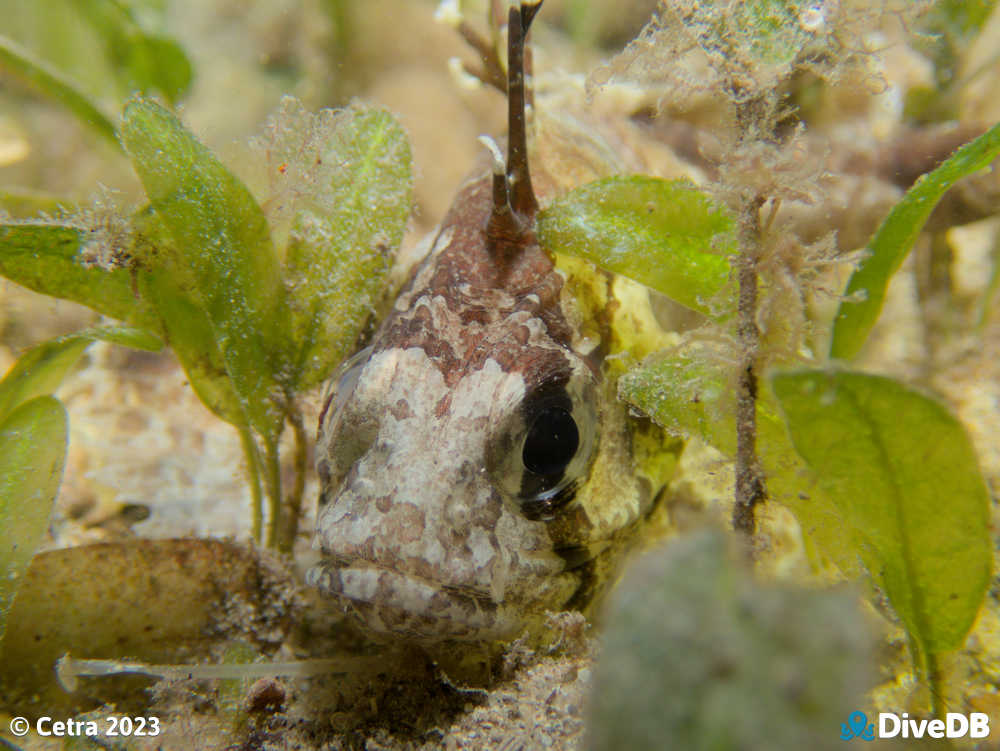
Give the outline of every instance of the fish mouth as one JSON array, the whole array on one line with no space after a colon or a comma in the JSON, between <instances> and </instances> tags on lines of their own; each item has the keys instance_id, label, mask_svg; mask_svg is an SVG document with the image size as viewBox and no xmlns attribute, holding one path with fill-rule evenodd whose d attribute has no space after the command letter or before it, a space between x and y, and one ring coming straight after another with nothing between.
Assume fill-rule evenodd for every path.
<instances>
[{"instance_id":1,"label":"fish mouth","mask_svg":"<svg viewBox=\"0 0 1000 751\"><path fill-rule=\"evenodd\" d=\"M544 572L544 580L536 580L529 597L517 597L508 589L506 598L475 587L449 584L367 560L347 557L329 553L306 574L306 582L334 599L344 612L367 629L377 634L428 644L450 641L502 641L517 637L537 613L559 608L572 600L587 578L578 571L608 546L608 542L559 547L534 559L538 567L524 568L515 579Z\"/></svg>"},{"instance_id":2,"label":"fish mouth","mask_svg":"<svg viewBox=\"0 0 1000 751\"><path fill-rule=\"evenodd\" d=\"M371 565L344 564L328 559L309 570L306 582L336 599L344 611L375 632L421 642L497 640L513 636L520 624L517 619L512 619L508 608L492 600L488 595L448 586L394 570Z\"/></svg>"}]
</instances>

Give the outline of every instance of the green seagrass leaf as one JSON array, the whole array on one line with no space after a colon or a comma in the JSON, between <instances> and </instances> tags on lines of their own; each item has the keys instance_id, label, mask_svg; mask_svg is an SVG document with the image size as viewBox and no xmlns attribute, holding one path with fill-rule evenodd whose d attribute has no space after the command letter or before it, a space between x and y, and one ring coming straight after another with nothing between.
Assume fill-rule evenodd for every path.
<instances>
[{"instance_id":1,"label":"green seagrass leaf","mask_svg":"<svg viewBox=\"0 0 1000 751\"><path fill-rule=\"evenodd\" d=\"M85 330L54 339L35 346L22 355L0 382L0 419L23 403L40 396L50 394L55 391L89 345L95 341L101 340L149 351L157 351L164 345L159 338L145 330L128 327L105 327Z\"/></svg>"},{"instance_id":2,"label":"green seagrass leaf","mask_svg":"<svg viewBox=\"0 0 1000 751\"><path fill-rule=\"evenodd\" d=\"M1000 153L1000 123L981 136L960 148L952 156L931 172L922 176L893 208L876 232L868 247L868 254L852 275L834 322L830 353L831 359L852 359L862 348L881 311L889 282L911 250L926 221L942 196L956 181L989 165Z\"/></svg>"},{"instance_id":3,"label":"green seagrass leaf","mask_svg":"<svg viewBox=\"0 0 1000 751\"><path fill-rule=\"evenodd\" d=\"M959 421L939 402L886 377L851 372L805 370L774 375L770 382L787 420L791 441L812 472L811 481L833 505L839 521L855 540L859 557L885 592L924 657L961 647L985 595L991 572L991 544L989 526L989 497L971 442Z\"/></svg>"},{"instance_id":4,"label":"green seagrass leaf","mask_svg":"<svg viewBox=\"0 0 1000 751\"><path fill-rule=\"evenodd\" d=\"M149 303L137 294L132 273L128 268L106 268L83 260L95 237L72 221L33 222L0 224L0 274L34 291L80 303L101 313L135 326L158 332L160 328L158 317ZM109 237L96 242L105 243Z\"/></svg>"},{"instance_id":5,"label":"green seagrass leaf","mask_svg":"<svg viewBox=\"0 0 1000 751\"><path fill-rule=\"evenodd\" d=\"M162 251L174 256L160 261L162 268L175 268L183 284L192 284L191 298L205 311L216 343L248 421L266 438L275 439L283 418L282 397L294 378L289 365L290 314L280 270L265 216L245 185L218 161L171 113L152 101L137 99L126 106L122 128L123 141L156 212L171 240ZM197 321L177 320L173 327L191 325Z\"/></svg>"},{"instance_id":6,"label":"green seagrass leaf","mask_svg":"<svg viewBox=\"0 0 1000 751\"><path fill-rule=\"evenodd\" d=\"M324 110L315 115L305 111L295 100L287 99L270 127L269 159L282 165L285 180L296 183L295 203L286 256L286 274L296 344L299 388L305 390L322 381L340 361L349 355L381 297L393 254L400 244L413 201L412 159L407 135L395 118L386 111L355 104L338 111Z\"/></svg>"},{"instance_id":7,"label":"green seagrass leaf","mask_svg":"<svg viewBox=\"0 0 1000 751\"><path fill-rule=\"evenodd\" d=\"M553 252L581 257L601 267L633 279L687 307L707 315L721 317L732 310L732 301L724 293L730 274L729 255L735 251L734 223L731 217L706 194L687 181L670 181L644 176L629 176L602 179L579 187L558 198L538 215L537 226L539 241L544 248Z\"/></svg>"},{"instance_id":8,"label":"green seagrass leaf","mask_svg":"<svg viewBox=\"0 0 1000 751\"><path fill-rule=\"evenodd\" d=\"M3 531L0 541L0 642L5 634L7 615L23 575L47 527L52 506L60 485L65 461L68 430L66 412L61 402L51 396L42 396L22 403L0 420L0 527Z\"/></svg>"}]
</instances>

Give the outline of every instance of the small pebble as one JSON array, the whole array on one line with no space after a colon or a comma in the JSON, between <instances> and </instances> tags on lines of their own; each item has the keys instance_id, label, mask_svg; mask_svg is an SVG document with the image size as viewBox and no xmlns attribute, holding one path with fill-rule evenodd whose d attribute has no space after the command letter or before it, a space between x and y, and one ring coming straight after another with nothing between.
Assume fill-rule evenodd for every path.
<instances>
[{"instance_id":1,"label":"small pebble","mask_svg":"<svg viewBox=\"0 0 1000 751\"><path fill-rule=\"evenodd\" d=\"M261 678L250 687L246 699L247 712L274 712L280 710L286 700L285 688L272 678Z\"/></svg>"}]
</instances>

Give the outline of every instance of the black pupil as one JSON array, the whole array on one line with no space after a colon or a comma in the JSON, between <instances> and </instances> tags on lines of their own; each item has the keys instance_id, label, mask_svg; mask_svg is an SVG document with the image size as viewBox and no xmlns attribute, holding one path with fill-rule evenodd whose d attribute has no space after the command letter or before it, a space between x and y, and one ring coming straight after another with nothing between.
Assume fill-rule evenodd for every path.
<instances>
[{"instance_id":1,"label":"black pupil","mask_svg":"<svg viewBox=\"0 0 1000 751\"><path fill-rule=\"evenodd\" d=\"M544 476L554 475L563 472L574 456L579 446L579 433L575 421L569 412L561 407L546 407L539 412L531 426L523 447L522 458L525 467L532 472Z\"/></svg>"}]
</instances>

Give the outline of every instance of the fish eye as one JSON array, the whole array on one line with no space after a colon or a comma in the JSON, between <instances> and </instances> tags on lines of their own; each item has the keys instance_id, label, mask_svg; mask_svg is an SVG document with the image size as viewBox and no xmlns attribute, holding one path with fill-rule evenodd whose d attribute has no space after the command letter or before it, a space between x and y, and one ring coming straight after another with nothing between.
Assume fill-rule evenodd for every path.
<instances>
[{"instance_id":1,"label":"fish eye","mask_svg":"<svg viewBox=\"0 0 1000 751\"><path fill-rule=\"evenodd\" d=\"M360 377L361 373L371 357L373 349L372 347L366 347L350 357L341 364L336 374L327 384L327 391L324 397L324 404L319 423L323 425L327 420L335 420L342 411L348 399L354 391Z\"/></svg>"},{"instance_id":2,"label":"fish eye","mask_svg":"<svg viewBox=\"0 0 1000 751\"><path fill-rule=\"evenodd\" d=\"M596 384L592 375L581 363L577 372L552 377L528 389L520 403L506 409L493 426L488 440L486 461L493 483L522 514L532 520L552 519L557 511L572 500L579 485L587 475L599 437Z\"/></svg>"},{"instance_id":3,"label":"fish eye","mask_svg":"<svg viewBox=\"0 0 1000 751\"><path fill-rule=\"evenodd\" d=\"M563 472L576 454L579 444L579 432L575 421L570 412L558 406L544 408L535 416L526 436L522 451L522 460L526 469L533 473L544 476L548 476Z\"/></svg>"},{"instance_id":4,"label":"fish eye","mask_svg":"<svg viewBox=\"0 0 1000 751\"><path fill-rule=\"evenodd\" d=\"M373 348L369 347L360 351L343 363L338 372L328 383L320 419L320 433L318 446L327 446L327 451L318 451L316 467L322 483L321 506L328 501L330 492L338 486L352 464L364 454L375 439L377 425L374 420L363 414L350 414L350 425L345 427L349 403L354 395L362 372L371 358Z\"/></svg>"}]
</instances>

